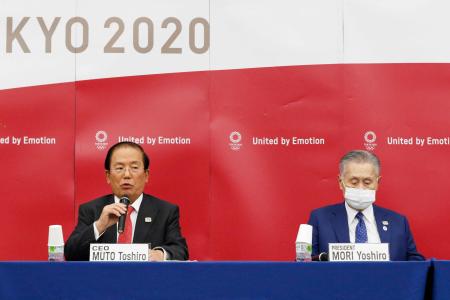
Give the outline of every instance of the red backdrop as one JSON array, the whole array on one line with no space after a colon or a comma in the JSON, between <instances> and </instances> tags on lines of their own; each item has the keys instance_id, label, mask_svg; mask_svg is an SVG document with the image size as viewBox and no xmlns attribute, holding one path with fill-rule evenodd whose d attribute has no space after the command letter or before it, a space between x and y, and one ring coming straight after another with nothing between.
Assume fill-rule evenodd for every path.
<instances>
[{"instance_id":1,"label":"red backdrop","mask_svg":"<svg viewBox=\"0 0 450 300\"><path fill-rule=\"evenodd\" d=\"M450 189L447 184L450 164L449 145L388 145L388 137L449 137L450 91L447 87L450 70L449 64L391 64L341 65L337 64L169 74L94 80L0 91L0 138L10 136L47 136L56 138L56 145L22 145L0 144L2 168L0 179L7 203L0 223L4 233L0 250L0 260L46 260L47 231L50 224L62 224L66 239L76 223L78 205L93 198L110 192L104 178L103 161L106 151L97 149L96 133L102 130L108 134L107 142L110 147L120 136L187 137L192 143L185 145L144 145L151 158L150 182L145 191L180 205L182 230L188 241L192 260L292 260L294 256L294 242L299 224L307 221L309 213L313 208L342 201L342 196L337 184L338 160L348 150L365 148L364 134L372 130L377 136L373 150L382 161L382 179L376 203L408 216L419 250L428 257L449 258L447 235ZM294 137L323 137L324 145L252 145L253 137ZM242 140L233 144L229 137L233 131L239 132ZM240 150L230 149L237 144Z\"/></svg>"}]
</instances>

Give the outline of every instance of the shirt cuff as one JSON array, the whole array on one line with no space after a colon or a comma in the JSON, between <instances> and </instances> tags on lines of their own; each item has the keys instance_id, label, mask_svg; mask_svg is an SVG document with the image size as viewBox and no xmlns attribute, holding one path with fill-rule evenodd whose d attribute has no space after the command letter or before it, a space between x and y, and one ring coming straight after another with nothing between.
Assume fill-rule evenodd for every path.
<instances>
[{"instance_id":1,"label":"shirt cuff","mask_svg":"<svg viewBox=\"0 0 450 300\"><path fill-rule=\"evenodd\" d=\"M100 234L96 226L96 222L94 222L93 225L95 240L98 240L103 234L104 233Z\"/></svg>"},{"instance_id":2,"label":"shirt cuff","mask_svg":"<svg viewBox=\"0 0 450 300\"><path fill-rule=\"evenodd\" d=\"M170 259L170 254L167 252L166 251L164 248L160 247L156 247L151 250L161 250L163 252L164 260L165 261L171 260Z\"/></svg>"}]
</instances>

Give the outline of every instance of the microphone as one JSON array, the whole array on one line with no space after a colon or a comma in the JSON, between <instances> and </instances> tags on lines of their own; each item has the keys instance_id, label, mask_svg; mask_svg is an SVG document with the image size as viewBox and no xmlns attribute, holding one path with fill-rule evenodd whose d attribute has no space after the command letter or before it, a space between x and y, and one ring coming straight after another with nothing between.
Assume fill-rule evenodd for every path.
<instances>
[{"instance_id":1,"label":"microphone","mask_svg":"<svg viewBox=\"0 0 450 300\"><path fill-rule=\"evenodd\" d=\"M325 252L323 252L318 255L316 255L312 256L312 261L328 261L328 254Z\"/></svg>"},{"instance_id":2,"label":"microphone","mask_svg":"<svg viewBox=\"0 0 450 300\"><path fill-rule=\"evenodd\" d=\"M119 233L123 233L125 228L125 224L127 213L123 214L119 217L118 226L118 231ZM126 194L120 199L120 203L122 203L126 205L126 209L128 209L128 205L130 204L130 201Z\"/></svg>"}]
</instances>

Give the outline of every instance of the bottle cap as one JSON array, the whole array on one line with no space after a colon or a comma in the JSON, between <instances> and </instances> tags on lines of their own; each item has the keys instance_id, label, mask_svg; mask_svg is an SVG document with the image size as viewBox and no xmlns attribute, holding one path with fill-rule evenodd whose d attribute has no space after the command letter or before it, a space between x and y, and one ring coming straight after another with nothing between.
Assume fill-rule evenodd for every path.
<instances>
[{"instance_id":1,"label":"bottle cap","mask_svg":"<svg viewBox=\"0 0 450 300\"><path fill-rule=\"evenodd\" d=\"M56 246L56 247L60 246L64 246L63 234L61 225L50 225L49 227L48 242L48 246Z\"/></svg>"},{"instance_id":2,"label":"bottle cap","mask_svg":"<svg viewBox=\"0 0 450 300\"><path fill-rule=\"evenodd\" d=\"M312 234L313 228L311 225L307 224L301 224L299 228L298 234L297 237L296 242L301 242L305 243L312 244Z\"/></svg>"}]
</instances>

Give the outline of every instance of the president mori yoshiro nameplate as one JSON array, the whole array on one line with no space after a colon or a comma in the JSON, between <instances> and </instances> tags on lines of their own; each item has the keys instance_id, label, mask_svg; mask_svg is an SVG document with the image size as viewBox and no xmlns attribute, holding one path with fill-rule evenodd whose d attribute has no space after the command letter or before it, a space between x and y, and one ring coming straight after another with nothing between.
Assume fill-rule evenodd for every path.
<instances>
[{"instance_id":1,"label":"president mori yoshiro nameplate","mask_svg":"<svg viewBox=\"0 0 450 300\"><path fill-rule=\"evenodd\" d=\"M389 244L387 243L329 243L329 260L332 261L390 261L389 250Z\"/></svg>"}]
</instances>

